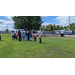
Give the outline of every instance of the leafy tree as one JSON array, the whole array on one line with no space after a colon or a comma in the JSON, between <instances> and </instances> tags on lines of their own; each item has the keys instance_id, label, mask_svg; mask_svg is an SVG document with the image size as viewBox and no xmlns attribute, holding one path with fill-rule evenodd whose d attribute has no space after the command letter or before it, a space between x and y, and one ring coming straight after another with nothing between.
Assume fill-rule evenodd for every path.
<instances>
[{"instance_id":1,"label":"leafy tree","mask_svg":"<svg viewBox=\"0 0 75 75\"><path fill-rule=\"evenodd\" d=\"M51 24L51 32L53 30L53 26Z\"/></svg>"},{"instance_id":2,"label":"leafy tree","mask_svg":"<svg viewBox=\"0 0 75 75\"><path fill-rule=\"evenodd\" d=\"M71 30L75 30L75 23L71 23L73 24L70 24L70 28Z\"/></svg>"},{"instance_id":3,"label":"leafy tree","mask_svg":"<svg viewBox=\"0 0 75 75\"><path fill-rule=\"evenodd\" d=\"M53 28L53 30L56 30L56 27L54 23Z\"/></svg>"},{"instance_id":4,"label":"leafy tree","mask_svg":"<svg viewBox=\"0 0 75 75\"><path fill-rule=\"evenodd\" d=\"M61 29L60 28L59 24L58 26L57 24L57 30Z\"/></svg>"},{"instance_id":5,"label":"leafy tree","mask_svg":"<svg viewBox=\"0 0 75 75\"><path fill-rule=\"evenodd\" d=\"M63 29L62 25L60 28L61 29Z\"/></svg>"},{"instance_id":6,"label":"leafy tree","mask_svg":"<svg viewBox=\"0 0 75 75\"><path fill-rule=\"evenodd\" d=\"M11 19L13 19L15 23L14 24L14 28L17 29L24 29L27 30L25 29L30 30L35 29L36 30L40 29L41 25L43 22L44 21L42 21L40 16L15 16Z\"/></svg>"}]
</instances>

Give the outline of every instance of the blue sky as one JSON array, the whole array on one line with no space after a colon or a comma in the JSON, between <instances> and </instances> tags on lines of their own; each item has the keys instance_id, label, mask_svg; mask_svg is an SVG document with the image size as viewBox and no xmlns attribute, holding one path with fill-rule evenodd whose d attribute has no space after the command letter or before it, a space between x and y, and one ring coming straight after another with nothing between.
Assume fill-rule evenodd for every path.
<instances>
[{"instance_id":1,"label":"blue sky","mask_svg":"<svg viewBox=\"0 0 75 75\"><path fill-rule=\"evenodd\" d=\"M42 15L42 19L44 22L42 23L48 23L57 24L57 21L55 20L57 16L45 16L47 17L43 16Z\"/></svg>"},{"instance_id":2,"label":"blue sky","mask_svg":"<svg viewBox=\"0 0 75 75\"><path fill-rule=\"evenodd\" d=\"M54 24L58 25L62 26L60 25L65 26L69 25L69 16L41 16L42 20L44 21L42 25L43 26L45 26L49 24ZM13 16L0 16L0 30L6 30L6 29L8 25L9 30L12 30L14 25L14 23L11 17ZM70 19L70 23L75 23L75 16L71 16Z\"/></svg>"},{"instance_id":3,"label":"blue sky","mask_svg":"<svg viewBox=\"0 0 75 75\"><path fill-rule=\"evenodd\" d=\"M42 19L44 22L45 23L54 23L55 25L56 21L55 18L58 16L50 16L44 17L43 15Z\"/></svg>"}]
</instances>

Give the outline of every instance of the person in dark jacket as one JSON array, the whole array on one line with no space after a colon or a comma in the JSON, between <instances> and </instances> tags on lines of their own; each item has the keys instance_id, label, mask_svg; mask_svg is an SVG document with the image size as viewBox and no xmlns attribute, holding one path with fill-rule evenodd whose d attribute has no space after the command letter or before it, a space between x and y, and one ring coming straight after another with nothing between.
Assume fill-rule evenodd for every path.
<instances>
[{"instance_id":1,"label":"person in dark jacket","mask_svg":"<svg viewBox=\"0 0 75 75\"><path fill-rule=\"evenodd\" d=\"M21 34L20 30L18 31L19 41L21 41Z\"/></svg>"},{"instance_id":2,"label":"person in dark jacket","mask_svg":"<svg viewBox=\"0 0 75 75\"><path fill-rule=\"evenodd\" d=\"M0 42L1 40L1 33L0 35Z\"/></svg>"},{"instance_id":3,"label":"person in dark jacket","mask_svg":"<svg viewBox=\"0 0 75 75\"><path fill-rule=\"evenodd\" d=\"M26 41L28 41L28 35L27 30L25 36L26 34Z\"/></svg>"},{"instance_id":4,"label":"person in dark jacket","mask_svg":"<svg viewBox=\"0 0 75 75\"><path fill-rule=\"evenodd\" d=\"M28 41L30 41L30 32L28 32Z\"/></svg>"}]
</instances>

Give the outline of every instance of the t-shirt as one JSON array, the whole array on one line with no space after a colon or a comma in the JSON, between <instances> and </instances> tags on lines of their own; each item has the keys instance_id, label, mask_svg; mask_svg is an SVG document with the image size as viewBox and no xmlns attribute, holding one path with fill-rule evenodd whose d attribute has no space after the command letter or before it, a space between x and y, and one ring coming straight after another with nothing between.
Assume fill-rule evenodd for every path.
<instances>
[{"instance_id":1,"label":"t-shirt","mask_svg":"<svg viewBox=\"0 0 75 75\"><path fill-rule=\"evenodd\" d=\"M25 37L25 34L23 34L23 37Z\"/></svg>"},{"instance_id":2,"label":"t-shirt","mask_svg":"<svg viewBox=\"0 0 75 75\"><path fill-rule=\"evenodd\" d=\"M32 34L30 34L30 38L32 38Z\"/></svg>"},{"instance_id":3,"label":"t-shirt","mask_svg":"<svg viewBox=\"0 0 75 75\"><path fill-rule=\"evenodd\" d=\"M14 33L10 34L13 36L14 36Z\"/></svg>"},{"instance_id":4,"label":"t-shirt","mask_svg":"<svg viewBox=\"0 0 75 75\"><path fill-rule=\"evenodd\" d=\"M40 38L43 36L40 34L39 37Z\"/></svg>"},{"instance_id":5,"label":"t-shirt","mask_svg":"<svg viewBox=\"0 0 75 75\"><path fill-rule=\"evenodd\" d=\"M21 36L23 37L23 33Z\"/></svg>"}]
</instances>

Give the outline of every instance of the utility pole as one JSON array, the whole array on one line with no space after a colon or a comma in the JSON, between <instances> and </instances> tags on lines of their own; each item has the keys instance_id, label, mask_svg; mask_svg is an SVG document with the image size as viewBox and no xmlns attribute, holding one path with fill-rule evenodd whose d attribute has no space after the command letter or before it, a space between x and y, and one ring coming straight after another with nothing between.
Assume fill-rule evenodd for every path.
<instances>
[{"instance_id":1,"label":"utility pole","mask_svg":"<svg viewBox=\"0 0 75 75\"><path fill-rule=\"evenodd\" d=\"M68 30L68 34L70 34L70 15L69 17L69 25Z\"/></svg>"},{"instance_id":2,"label":"utility pole","mask_svg":"<svg viewBox=\"0 0 75 75\"><path fill-rule=\"evenodd\" d=\"M69 17L69 32L70 30L70 15Z\"/></svg>"}]
</instances>

